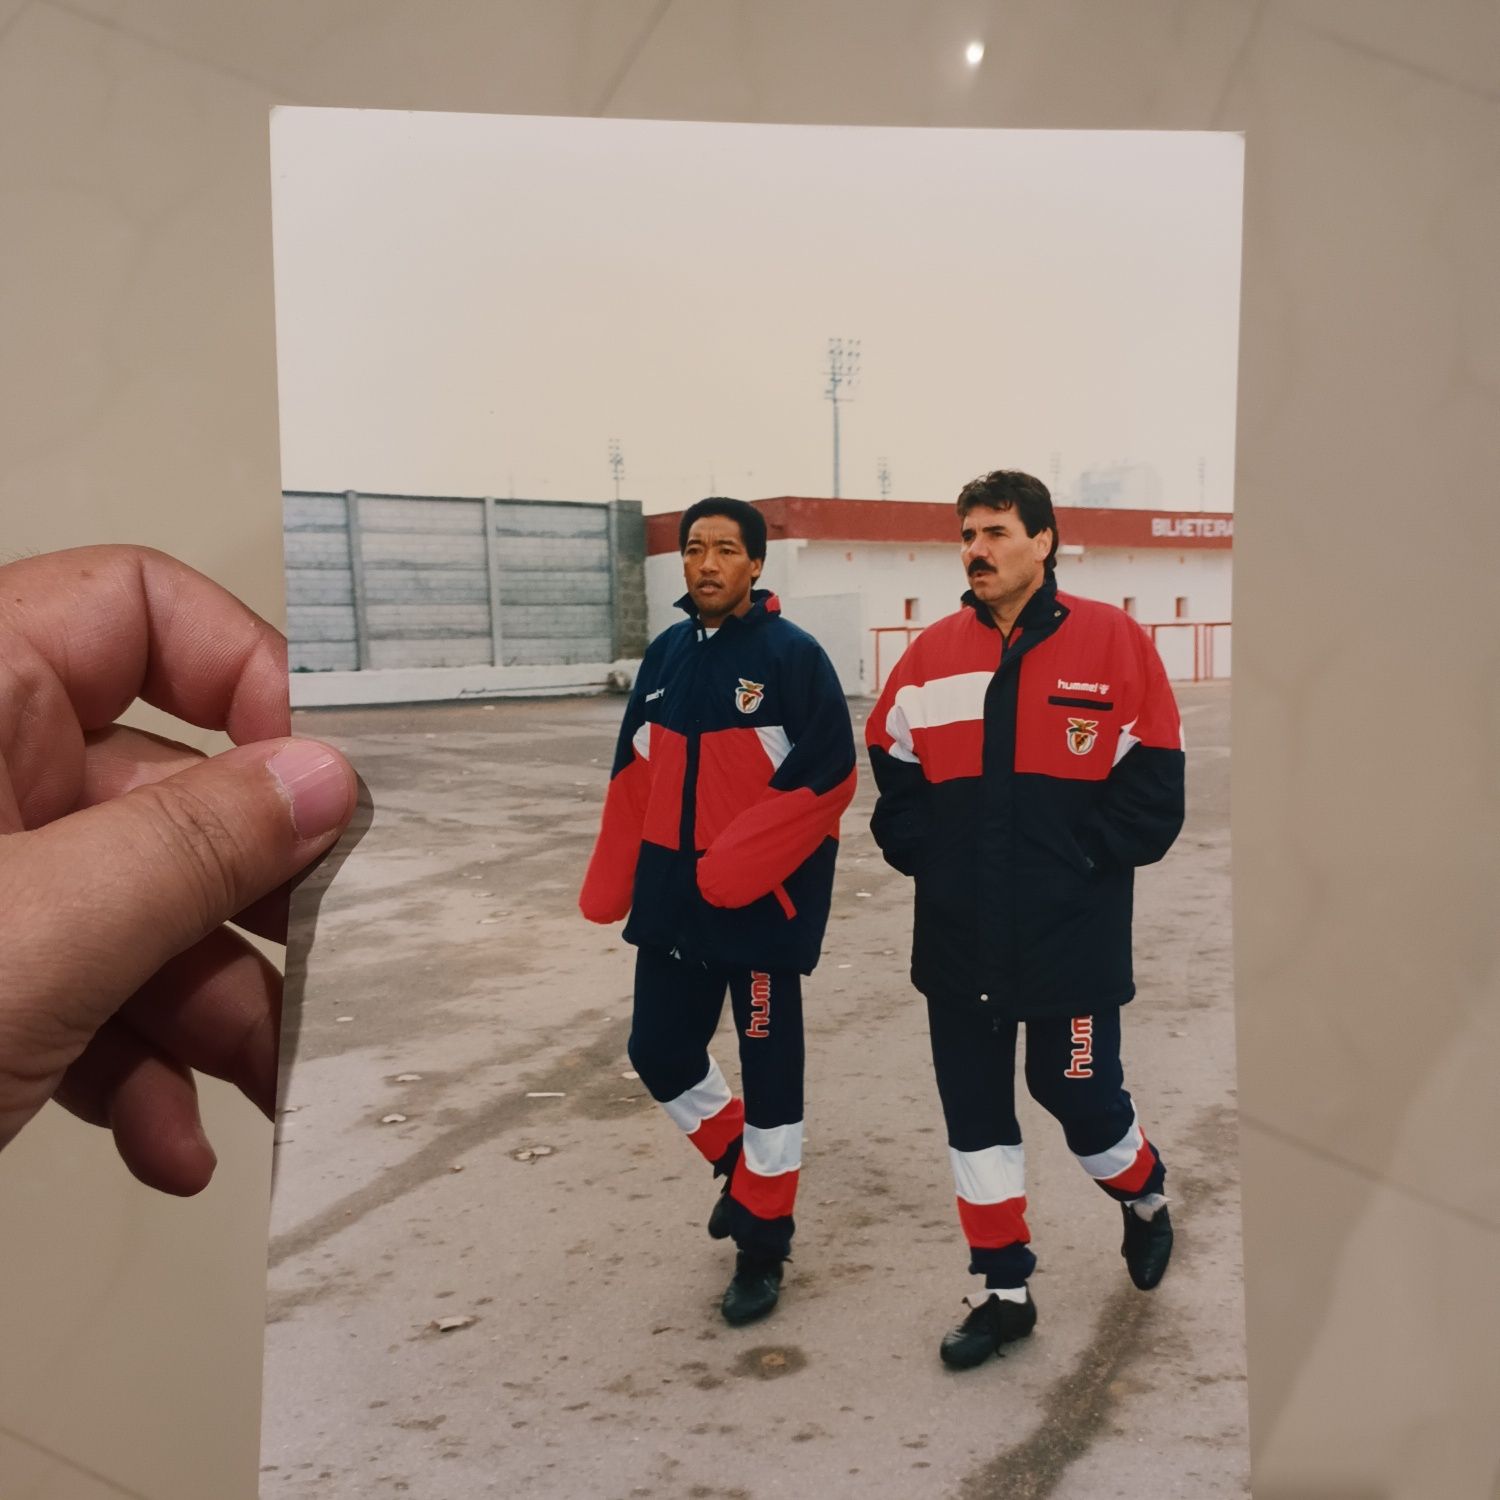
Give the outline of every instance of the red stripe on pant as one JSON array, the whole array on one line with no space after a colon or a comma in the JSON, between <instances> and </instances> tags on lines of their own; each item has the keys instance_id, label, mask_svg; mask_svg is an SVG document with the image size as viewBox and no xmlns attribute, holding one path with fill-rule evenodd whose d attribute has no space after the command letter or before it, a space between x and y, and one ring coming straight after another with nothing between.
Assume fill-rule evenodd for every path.
<instances>
[{"instance_id":1,"label":"red stripe on pant","mask_svg":"<svg viewBox=\"0 0 1500 1500\"><path fill-rule=\"evenodd\" d=\"M1101 1186L1125 1192L1140 1192L1155 1167L1158 1159L1156 1151L1142 1135L1142 1144L1130 1166L1123 1171L1111 1177L1098 1180Z\"/></svg>"},{"instance_id":2,"label":"red stripe on pant","mask_svg":"<svg viewBox=\"0 0 1500 1500\"><path fill-rule=\"evenodd\" d=\"M688 1139L710 1163L716 1163L742 1134L744 1125L744 1106L742 1100L735 1097L714 1115L704 1120L688 1135Z\"/></svg>"},{"instance_id":3,"label":"red stripe on pant","mask_svg":"<svg viewBox=\"0 0 1500 1500\"><path fill-rule=\"evenodd\" d=\"M758 1218L775 1219L792 1214L800 1171L795 1169L772 1176L764 1176L751 1170L742 1156L735 1168L730 1191L731 1196Z\"/></svg>"},{"instance_id":4,"label":"red stripe on pant","mask_svg":"<svg viewBox=\"0 0 1500 1500\"><path fill-rule=\"evenodd\" d=\"M999 1249L1015 1243L1028 1243L1030 1238L1024 1215L1027 1201L1024 1195L995 1203L975 1204L957 1197L959 1218L968 1244L974 1249L987 1248Z\"/></svg>"}]
</instances>

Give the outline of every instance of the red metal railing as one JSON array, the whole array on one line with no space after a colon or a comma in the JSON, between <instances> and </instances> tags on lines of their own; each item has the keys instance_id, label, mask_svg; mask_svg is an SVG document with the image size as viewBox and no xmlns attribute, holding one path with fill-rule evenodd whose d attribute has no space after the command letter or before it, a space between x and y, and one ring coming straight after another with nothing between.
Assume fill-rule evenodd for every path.
<instances>
[{"instance_id":1,"label":"red metal railing","mask_svg":"<svg viewBox=\"0 0 1500 1500\"><path fill-rule=\"evenodd\" d=\"M1191 630L1192 636L1193 682L1211 680L1218 676L1215 664L1215 631L1231 629L1231 621L1198 621L1174 620L1144 624L1143 628L1149 632L1154 645L1158 644L1158 633L1164 630Z\"/></svg>"},{"instance_id":2,"label":"red metal railing","mask_svg":"<svg viewBox=\"0 0 1500 1500\"><path fill-rule=\"evenodd\" d=\"M873 693L877 696L884 686L884 675L881 662L881 636L895 634L903 637L900 649L891 659L892 667L913 639L922 632L923 626L908 624L899 626L871 627L871 632L874 637L874 682Z\"/></svg>"}]
</instances>

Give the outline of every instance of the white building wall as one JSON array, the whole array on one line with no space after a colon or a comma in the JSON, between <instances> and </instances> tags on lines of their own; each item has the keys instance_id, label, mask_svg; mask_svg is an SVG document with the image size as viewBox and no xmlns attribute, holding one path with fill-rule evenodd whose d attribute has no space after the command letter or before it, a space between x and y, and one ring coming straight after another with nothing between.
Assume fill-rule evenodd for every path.
<instances>
[{"instance_id":1,"label":"white building wall","mask_svg":"<svg viewBox=\"0 0 1500 1500\"><path fill-rule=\"evenodd\" d=\"M798 619L798 600L818 601L806 611L808 629L836 613L839 624L835 661L847 692L873 693L877 687L875 627L900 627L907 623L907 600L915 600L912 623L925 626L954 611L966 586L957 544L913 544L772 539L769 544L763 582L781 596L788 618ZM1092 550L1079 555L1069 550L1058 558L1058 584L1067 591L1122 607L1126 599L1135 599L1134 616L1144 625L1163 623L1156 640L1170 676L1181 679L1194 676L1193 631L1164 624L1177 619L1176 600L1185 598L1188 621L1229 621L1232 553L1218 550ZM682 616L670 606L683 591L680 557L673 553L647 558L648 626L653 636ZM1213 675L1230 675L1230 630L1214 631ZM884 676L902 649L904 637L890 633L880 639L880 676ZM855 632L863 644L856 666L848 643Z\"/></svg>"},{"instance_id":2,"label":"white building wall","mask_svg":"<svg viewBox=\"0 0 1500 1500\"><path fill-rule=\"evenodd\" d=\"M862 604L859 628L863 644L857 691L873 695L877 688L875 627L906 625L905 602L910 598L917 600L914 624L929 624L956 609L965 584L956 546L859 542L806 541L797 563L796 585L803 593L823 595L857 594ZM879 675L884 676L904 648L905 636L885 634L879 643Z\"/></svg>"},{"instance_id":3,"label":"white building wall","mask_svg":"<svg viewBox=\"0 0 1500 1500\"><path fill-rule=\"evenodd\" d=\"M923 626L953 612L966 586L957 545L817 542L806 543L797 563L796 588L818 594L858 593L864 600L862 689L873 692L877 681L874 627L897 627L907 623L906 601L914 599L913 620ZM1127 598L1135 599L1134 616L1144 624L1175 621L1177 598L1186 599L1186 619L1198 621L1230 620L1231 552L1202 550L1169 551L1096 549L1078 555L1070 551L1058 558L1058 581L1064 590L1122 607ZM1171 677L1192 678L1194 669L1192 631L1173 627L1157 631L1157 644ZM1220 677L1229 675L1229 630L1215 631L1214 670ZM879 676L885 675L904 638L892 633L881 638Z\"/></svg>"},{"instance_id":4,"label":"white building wall","mask_svg":"<svg viewBox=\"0 0 1500 1500\"><path fill-rule=\"evenodd\" d=\"M1186 598L1185 618L1197 621L1228 621L1231 617L1232 554L1226 550L1187 550L1180 552L1145 550L1130 552L1112 549L1086 551L1083 556L1060 555L1057 572L1060 587L1066 591L1122 607L1126 598L1135 598L1134 616L1144 624L1177 619L1176 599Z\"/></svg>"},{"instance_id":5,"label":"white building wall","mask_svg":"<svg viewBox=\"0 0 1500 1500\"><path fill-rule=\"evenodd\" d=\"M918 599L917 623L929 624L954 610L966 585L957 545L817 542L806 542L797 577L798 587L807 592L827 593L860 592L866 600L866 627L905 623L904 601L908 598Z\"/></svg>"},{"instance_id":6,"label":"white building wall","mask_svg":"<svg viewBox=\"0 0 1500 1500\"><path fill-rule=\"evenodd\" d=\"M1092 549L1079 556L1060 556L1057 571L1061 589L1122 607L1127 599L1134 599L1133 616L1145 626L1160 626L1152 632L1169 677L1175 680L1191 680L1197 675L1223 677L1231 676L1231 597L1232 553L1225 550L1189 550L1181 551ZM1178 623L1177 599L1186 600L1181 619L1191 622L1226 622L1223 628L1199 633ZM1195 634L1198 646L1198 661L1194 660Z\"/></svg>"},{"instance_id":7,"label":"white building wall","mask_svg":"<svg viewBox=\"0 0 1500 1500\"><path fill-rule=\"evenodd\" d=\"M647 627L648 641L653 639L672 624L683 618L682 613L673 607L674 602L685 592L680 555L674 553L647 555L645 567L647 594Z\"/></svg>"}]
</instances>

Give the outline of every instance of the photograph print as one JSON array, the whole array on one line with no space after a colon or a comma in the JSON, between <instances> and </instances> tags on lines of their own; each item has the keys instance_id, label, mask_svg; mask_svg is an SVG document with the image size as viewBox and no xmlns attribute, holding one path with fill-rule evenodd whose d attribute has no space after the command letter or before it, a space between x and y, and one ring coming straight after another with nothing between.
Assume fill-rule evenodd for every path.
<instances>
[{"instance_id":1,"label":"photograph print","mask_svg":"<svg viewBox=\"0 0 1500 1500\"><path fill-rule=\"evenodd\" d=\"M297 728L348 753L365 785L355 828L294 899L269 1251L261 1488L263 1500L400 1496L1248 1496L1229 883L1232 492L1243 140L1235 134L779 126L293 109L272 115L273 218L291 688Z\"/></svg>"}]
</instances>

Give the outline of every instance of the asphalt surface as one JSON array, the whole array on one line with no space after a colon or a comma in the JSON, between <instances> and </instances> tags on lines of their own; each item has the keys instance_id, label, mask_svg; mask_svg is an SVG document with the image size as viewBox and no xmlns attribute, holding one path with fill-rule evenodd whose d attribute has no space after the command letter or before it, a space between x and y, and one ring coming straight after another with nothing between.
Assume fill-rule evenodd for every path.
<instances>
[{"instance_id":1,"label":"asphalt surface","mask_svg":"<svg viewBox=\"0 0 1500 1500\"><path fill-rule=\"evenodd\" d=\"M299 714L297 728L345 748L371 789L357 847L346 842L303 887L294 915L284 1076L269 1266L262 1500L532 1496L744 1500L789 1496L1211 1500L1249 1495L1230 950L1227 684L1180 685L1189 754L1189 822L1168 859L1137 876L1135 1001L1124 1011L1125 1078L1165 1159L1178 1246L1159 1289L1136 1292L1119 1257L1119 1210L1078 1169L1053 1122L1020 1090L1040 1321L1033 1337L969 1373L943 1369L935 1345L970 1288L919 1000L907 984L911 886L882 862L866 828L874 790L866 774L847 819L823 962L807 983L807 1126L795 1252L779 1309L764 1323L731 1330L716 1313L733 1254L703 1231L716 1190L707 1169L632 1075L626 1053L632 961L617 932L583 922L574 901L594 835L623 699L604 697ZM738 1074L727 1016L715 1052L731 1079Z\"/></svg>"}]
</instances>

